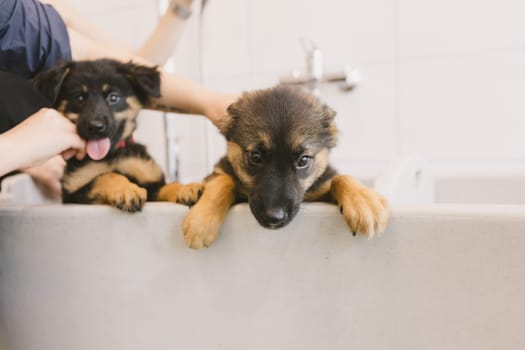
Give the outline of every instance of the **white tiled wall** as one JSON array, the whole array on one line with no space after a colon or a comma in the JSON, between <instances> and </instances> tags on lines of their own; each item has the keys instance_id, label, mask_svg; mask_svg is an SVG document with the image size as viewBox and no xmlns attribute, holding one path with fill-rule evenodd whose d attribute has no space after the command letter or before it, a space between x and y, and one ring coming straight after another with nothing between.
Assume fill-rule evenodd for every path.
<instances>
[{"instance_id":1,"label":"white tiled wall","mask_svg":"<svg viewBox=\"0 0 525 350\"><path fill-rule=\"evenodd\" d=\"M521 0L443 0L439 1L431 0L398 0L398 12L399 50L402 57L424 57L430 55L444 55L472 51L480 53L487 50L510 48L517 48L525 46L525 27L523 19L523 14L525 10L525 3Z\"/></svg>"},{"instance_id":2,"label":"white tiled wall","mask_svg":"<svg viewBox=\"0 0 525 350\"><path fill-rule=\"evenodd\" d=\"M434 159L443 160L461 160L480 161L525 159L525 102L525 50L493 52L477 55L466 55L402 62L400 66L401 77L400 92L401 150L405 152L420 152Z\"/></svg>"},{"instance_id":3,"label":"white tiled wall","mask_svg":"<svg viewBox=\"0 0 525 350\"><path fill-rule=\"evenodd\" d=\"M332 87L323 88L323 97L338 113L337 121L341 132L339 145L333 154L333 162L341 171L358 172L364 169L375 171L402 154L419 153L443 169L453 169L458 165L476 168L492 165L512 168L525 162L525 65L525 2L521 0L445 0L441 1L419 0L210 0L204 14L201 27L197 10L189 21L186 33L174 57L176 70L189 78L200 79L214 89L231 92L274 85L281 76L304 67L304 55L298 39L312 38L323 51L326 71L335 71L350 63L359 69L363 77L361 84L353 93L343 93ZM114 0L86 2L71 0L102 25L112 28L126 40L133 39L132 45L137 45L154 25L157 4L153 1L132 1ZM224 151L222 138L213 131L208 146L204 145L204 122L199 118L177 118L181 153L181 174L183 180L195 180L206 174L205 156L208 149L211 160L218 158ZM204 75L199 76L199 27L201 31ZM152 126L143 137L158 140L162 130Z\"/></svg>"}]
</instances>

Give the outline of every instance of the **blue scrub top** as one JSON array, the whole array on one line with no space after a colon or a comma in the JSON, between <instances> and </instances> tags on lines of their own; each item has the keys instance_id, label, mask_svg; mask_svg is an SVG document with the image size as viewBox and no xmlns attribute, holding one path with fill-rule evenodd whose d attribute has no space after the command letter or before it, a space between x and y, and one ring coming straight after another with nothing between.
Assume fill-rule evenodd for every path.
<instances>
[{"instance_id":1,"label":"blue scrub top","mask_svg":"<svg viewBox=\"0 0 525 350\"><path fill-rule=\"evenodd\" d=\"M52 67L58 60L71 60L71 51L69 38L65 24L56 10L50 5L44 4L36 0L0 0L0 71L10 72L30 79L38 73Z\"/></svg>"}]
</instances>

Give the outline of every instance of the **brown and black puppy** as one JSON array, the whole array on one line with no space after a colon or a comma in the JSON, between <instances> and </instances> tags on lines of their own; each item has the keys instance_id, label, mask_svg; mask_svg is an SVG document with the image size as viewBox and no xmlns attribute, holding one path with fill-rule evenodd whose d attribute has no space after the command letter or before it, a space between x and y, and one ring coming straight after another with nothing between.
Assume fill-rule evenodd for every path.
<instances>
[{"instance_id":1,"label":"brown and black puppy","mask_svg":"<svg viewBox=\"0 0 525 350\"><path fill-rule=\"evenodd\" d=\"M140 211L146 200L156 200L160 188L166 183L161 169L148 153L143 145L133 142L132 134L136 127L136 118L139 110L150 102L151 98L160 96L160 77L157 68L105 59L101 60L64 62L37 76L33 82L37 90L50 102L50 106L56 108L77 125L78 134L87 141L87 157L82 160L72 159L68 160L62 183L64 203L87 203L108 204L128 212Z\"/></svg>"},{"instance_id":2,"label":"brown and black puppy","mask_svg":"<svg viewBox=\"0 0 525 350\"><path fill-rule=\"evenodd\" d=\"M185 219L183 229L186 242L192 248L207 247L215 241L224 218L234 203L247 201L254 216L262 226L273 229L282 227L289 223L297 213L302 201L321 201L337 203L352 233L360 232L370 237L385 229L389 213L387 201L378 193L364 186L351 176L338 174L329 164L329 152L336 144L337 129L334 123L335 112L314 96L296 88L280 86L274 88L247 93L231 106L219 129L227 140L227 155L218 162L213 173L205 179L204 191Z\"/></svg>"}]
</instances>

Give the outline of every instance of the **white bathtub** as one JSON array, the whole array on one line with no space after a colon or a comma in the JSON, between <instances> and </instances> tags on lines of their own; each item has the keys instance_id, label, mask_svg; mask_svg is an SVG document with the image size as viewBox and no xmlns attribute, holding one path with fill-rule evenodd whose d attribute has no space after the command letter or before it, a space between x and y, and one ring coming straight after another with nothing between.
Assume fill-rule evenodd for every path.
<instances>
[{"instance_id":1,"label":"white bathtub","mask_svg":"<svg viewBox=\"0 0 525 350\"><path fill-rule=\"evenodd\" d=\"M304 204L295 221L281 230L266 230L258 225L245 204L234 207L227 219L217 242L209 249L196 252L185 247L180 229L187 207L167 203L151 203L139 214L131 215L103 206L11 205L0 209L0 308L11 350L59 350L286 349L364 349L368 350L391 349L525 349L525 205L463 205L455 204L395 205L387 233L370 241L360 236L352 237L335 207L323 204Z\"/></svg>"}]
</instances>

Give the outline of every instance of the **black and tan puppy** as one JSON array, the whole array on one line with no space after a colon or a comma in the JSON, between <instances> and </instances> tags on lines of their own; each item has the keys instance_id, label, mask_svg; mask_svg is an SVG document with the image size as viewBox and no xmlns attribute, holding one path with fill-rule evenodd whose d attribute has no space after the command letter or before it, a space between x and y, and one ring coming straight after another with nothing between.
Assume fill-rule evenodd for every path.
<instances>
[{"instance_id":1,"label":"black and tan puppy","mask_svg":"<svg viewBox=\"0 0 525 350\"><path fill-rule=\"evenodd\" d=\"M87 157L82 160L72 159L68 161L62 183L64 203L87 203L108 204L128 212L140 211L146 200L155 200L160 188L165 184L163 172L147 152L144 146L133 142L132 134L136 127L136 119L138 111L149 102L151 98L160 96L160 77L156 68L105 59L90 61L64 62L37 76L34 80L34 86L52 105L77 125L78 134L87 141Z\"/></svg>"},{"instance_id":2,"label":"black and tan puppy","mask_svg":"<svg viewBox=\"0 0 525 350\"><path fill-rule=\"evenodd\" d=\"M389 213L387 201L379 194L363 185L351 176L338 174L329 165L329 152L336 144L337 129L334 123L335 112L312 95L295 88L280 86L270 89L246 93L228 109L229 115L223 120L220 130L227 140L227 155L219 161L211 175L206 178L204 190L199 200L191 209L183 224L183 229L186 242L192 248L207 247L215 241L224 218L234 203L247 201L254 216L262 226L273 229L282 227L289 223L297 213L302 201L321 201L337 203L352 233L360 232L370 237L385 229Z\"/></svg>"}]
</instances>

